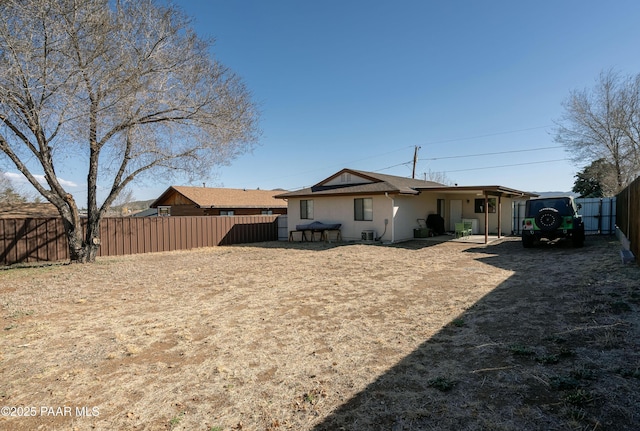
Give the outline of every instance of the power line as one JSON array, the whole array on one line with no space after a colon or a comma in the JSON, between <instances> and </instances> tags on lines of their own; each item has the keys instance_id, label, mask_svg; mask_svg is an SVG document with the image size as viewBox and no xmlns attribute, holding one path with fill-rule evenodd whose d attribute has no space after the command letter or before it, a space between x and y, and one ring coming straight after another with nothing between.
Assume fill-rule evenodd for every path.
<instances>
[{"instance_id":1,"label":"power line","mask_svg":"<svg viewBox=\"0 0 640 431\"><path fill-rule=\"evenodd\" d=\"M447 139L439 141L428 142L422 145L428 145L443 144L451 142L468 141L475 139L487 138L493 136L508 135L514 133L526 132L533 130L543 129L554 126L552 125L529 127L524 129L510 130L502 132L489 133L484 135L477 135L464 138ZM410 148L414 148L416 147L412 145L399 148L383 153L377 154L359 159L346 162L339 165L334 165L316 168L311 170L306 170L295 174L291 174L278 177L268 178L270 181L282 179L319 171L336 166L347 166L351 163L355 163L374 158L383 156ZM378 172L404 165L412 163L412 161L408 161L384 168L374 170L371 172ZM450 159L460 157L473 157L470 155L468 156L453 156L428 159L418 159L421 160L431 160ZM523 151L534 151L560 147L548 147L546 148L540 148L536 150L520 150ZM502 153L488 153L485 155L491 155L502 154ZM479 154L476 156L481 156L486 154ZM503 153L508 153L507 151Z\"/></svg>"},{"instance_id":2,"label":"power line","mask_svg":"<svg viewBox=\"0 0 640 431\"><path fill-rule=\"evenodd\" d=\"M412 145L398 148L382 153L373 155L343 163L339 165L335 164L330 166L319 167L312 169L308 169L297 173L263 179L265 181L270 181L279 180L296 176L303 175L324 170L336 166L347 166L352 163L355 163L374 158L390 154L410 148L416 148ZM527 128L486 134L482 135L429 142L421 145L430 145L455 142L478 139L488 137L511 134L552 127L554 125L546 125ZM516 150L500 152L470 155L450 156L435 158L418 159L421 160L432 160L451 159L467 157L471 157L512 153L560 148L561 147L546 147L537 149L521 150ZM409 165L414 162L411 160L409 161L400 163L379 169L371 170L373 172L378 172L405 165ZM484 168L474 168L468 170L486 169ZM451 172L459 172L457 171L448 171Z\"/></svg>"},{"instance_id":3,"label":"power line","mask_svg":"<svg viewBox=\"0 0 640 431\"><path fill-rule=\"evenodd\" d=\"M261 180L265 181L272 181L306 174L325 170L328 168L349 166L350 164L360 162L366 160L391 154L399 151L403 151L409 148L413 148L415 146L403 146L405 147L398 148L382 153L377 154L354 160L322 167L318 167L313 169L308 169L300 172L277 177L265 178Z\"/></svg>"},{"instance_id":4,"label":"power line","mask_svg":"<svg viewBox=\"0 0 640 431\"><path fill-rule=\"evenodd\" d=\"M447 159L452 159L473 157L495 155L499 155L512 153L516 153L538 151L552 149L563 148L563 146L553 146L549 147L545 147L533 149L516 150L502 151L498 152L484 153L465 155L449 156L432 158L418 159L424 161L431 161Z\"/></svg>"},{"instance_id":5,"label":"power line","mask_svg":"<svg viewBox=\"0 0 640 431\"><path fill-rule=\"evenodd\" d=\"M504 151L487 153L482 153L467 155L446 156L442 157L431 158L417 159L420 161L432 161L448 159L454 159L463 158L505 154L538 151L553 149L563 148L563 146L553 146L549 147L545 147L533 149L515 150ZM413 161L408 161L392 165L387 167L374 170L373 172L378 172L394 168L400 166L410 165ZM485 169L483 168L473 168L466 170ZM447 171L450 172L459 172L457 171ZM535 163L543 163L541 162L532 162Z\"/></svg>"},{"instance_id":6,"label":"power line","mask_svg":"<svg viewBox=\"0 0 640 431\"><path fill-rule=\"evenodd\" d=\"M413 163L413 161L406 161L408 162L404 162L390 166L383 168L374 170L371 172L379 172L385 170L391 169L395 167L406 165L409 165Z\"/></svg>"},{"instance_id":7,"label":"power line","mask_svg":"<svg viewBox=\"0 0 640 431\"><path fill-rule=\"evenodd\" d=\"M515 164L503 165L486 167L474 168L463 169L457 170L441 171L444 173L448 173L461 172L479 170L509 167L528 165L547 163L551 163L572 160L569 158L564 158L562 159L551 160L543 161L531 162Z\"/></svg>"},{"instance_id":8,"label":"power line","mask_svg":"<svg viewBox=\"0 0 640 431\"><path fill-rule=\"evenodd\" d=\"M431 145L469 140L478 139L482 138L508 134L516 133L546 128L554 126L552 125L546 125L544 126L540 126L528 128L509 131L499 132L482 135L478 135L470 137L452 139L437 141L429 142L422 145Z\"/></svg>"},{"instance_id":9,"label":"power line","mask_svg":"<svg viewBox=\"0 0 640 431\"><path fill-rule=\"evenodd\" d=\"M552 163L572 160L569 158L562 158L564 159L559 159L542 161L532 162L513 164L493 166L475 168L461 169L457 170L439 171L434 171L434 173L442 173L444 174L460 172L482 170L510 167L529 165L548 163ZM401 163L384 168L380 169L373 170L372 172L378 172L400 166L406 166L411 165L412 161ZM308 186L297 187L299 188L303 188Z\"/></svg>"},{"instance_id":10,"label":"power line","mask_svg":"<svg viewBox=\"0 0 640 431\"><path fill-rule=\"evenodd\" d=\"M298 173L263 179L266 181L272 181L310 173L319 171L336 166L347 166L352 163L360 162L366 160L386 155L410 148L416 148L412 145L410 146L406 146L378 154L346 162L339 165L335 164L330 166L320 167L310 170L306 170ZM520 129L493 133L468 137L429 142L422 145L430 145L478 139L486 137L496 136L523 132L551 127L554 125L546 125ZM412 161L409 161L390 166L372 171L377 172L412 163ZM418 159L421 160L435 160L462 157L472 157L470 156L452 156L447 157L428 159ZM550 147L546 148L541 148L540 150L544 149L557 148L559 147ZM534 150L521 150L524 151L536 151ZM502 153L494 153L498 155ZM494 154L492 153L486 155Z\"/></svg>"}]
</instances>

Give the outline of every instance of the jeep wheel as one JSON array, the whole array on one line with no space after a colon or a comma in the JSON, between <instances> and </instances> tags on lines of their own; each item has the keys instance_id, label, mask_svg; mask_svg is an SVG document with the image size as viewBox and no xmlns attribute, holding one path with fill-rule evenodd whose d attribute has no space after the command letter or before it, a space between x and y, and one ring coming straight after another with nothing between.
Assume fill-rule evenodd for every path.
<instances>
[{"instance_id":1,"label":"jeep wheel","mask_svg":"<svg viewBox=\"0 0 640 431\"><path fill-rule=\"evenodd\" d=\"M562 219L557 209L551 208L542 208L535 217L535 221L539 228L543 231L552 231L558 228L562 223Z\"/></svg>"}]
</instances>

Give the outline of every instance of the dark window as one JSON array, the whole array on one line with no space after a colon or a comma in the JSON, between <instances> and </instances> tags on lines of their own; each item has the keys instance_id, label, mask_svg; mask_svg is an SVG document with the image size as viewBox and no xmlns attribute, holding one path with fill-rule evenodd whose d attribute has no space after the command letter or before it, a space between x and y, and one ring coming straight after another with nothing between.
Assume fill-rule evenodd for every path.
<instances>
[{"instance_id":1,"label":"dark window","mask_svg":"<svg viewBox=\"0 0 640 431\"><path fill-rule=\"evenodd\" d=\"M313 219L313 200L301 200L300 203L300 218L303 219Z\"/></svg>"},{"instance_id":2,"label":"dark window","mask_svg":"<svg viewBox=\"0 0 640 431\"><path fill-rule=\"evenodd\" d=\"M373 221L373 202L372 198L358 198L354 200L354 219L357 221Z\"/></svg>"},{"instance_id":3,"label":"dark window","mask_svg":"<svg viewBox=\"0 0 640 431\"><path fill-rule=\"evenodd\" d=\"M480 198L482 199L475 199L475 213L484 213L485 211L484 207L485 203L485 198ZM488 212L491 213L495 213L496 211L496 198L489 198L488 201Z\"/></svg>"}]
</instances>

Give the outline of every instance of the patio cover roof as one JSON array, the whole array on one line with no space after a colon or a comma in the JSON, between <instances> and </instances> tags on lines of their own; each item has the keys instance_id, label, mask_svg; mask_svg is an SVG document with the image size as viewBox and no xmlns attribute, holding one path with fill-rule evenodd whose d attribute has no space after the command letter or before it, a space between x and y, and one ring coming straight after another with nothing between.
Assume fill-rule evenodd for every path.
<instances>
[{"instance_id":1,"label":"patio cover roof","mask_svg":"<svg viewBox=\"0 0 640 431\"><path fill-rule=\"evenodd\" d=\"M478 186L445 186L430 188L418 188L419 191L436 191L440 193L456 193L465 194L474 193L480 195L502 196L506 197L515 198L521 197L526 199L540 196L535 193L522 191L498 185L480 185Z\"/></svg>"}]
</instances>

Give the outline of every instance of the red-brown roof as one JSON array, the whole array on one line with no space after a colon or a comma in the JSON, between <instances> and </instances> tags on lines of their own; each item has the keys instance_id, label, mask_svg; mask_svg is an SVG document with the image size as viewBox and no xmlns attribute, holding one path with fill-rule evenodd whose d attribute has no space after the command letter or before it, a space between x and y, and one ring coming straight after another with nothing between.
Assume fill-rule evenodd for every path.
<instances>
[{"instance_id":1,"label":"red-brown roof","mask_svg":"<svg viewBox=\"0 0 640 431\"><path fill-rule=\"evenodd\" d=\"M40 218L61 217L57 209L53 204L47 203L21 203L19 204L0 204L0 218Z\"/></svg>"},{"instance_id":2,"label":"red-brown roof","mask_svg":"<svg viewBox=\"0 0 640 431\"><path fill-rule=\"evenodd\" d=\"M174 193L178 193L198 207L203 208L287 208L287 203L273 197L283 191L265 190L233 189L227 188L216 188L181 186L171 186L157 199L149 206L152 208L163 205Z\"/></svg>"}]
</instances>

